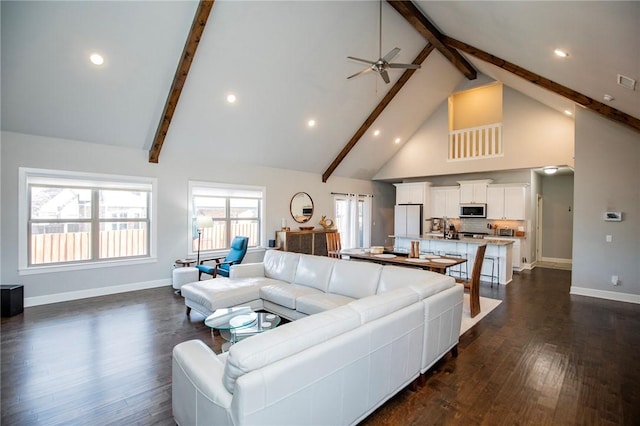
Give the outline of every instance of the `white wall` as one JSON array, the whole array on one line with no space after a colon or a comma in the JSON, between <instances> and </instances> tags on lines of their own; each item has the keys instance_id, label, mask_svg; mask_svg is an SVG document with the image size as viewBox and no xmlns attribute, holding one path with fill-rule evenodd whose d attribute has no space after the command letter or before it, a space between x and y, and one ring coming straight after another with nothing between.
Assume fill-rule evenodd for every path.
<instances>
[{"instance_id":1,"label":"white wall","mask_svg":"<svg viewBox=\"0 0 640 426\"><path fill-rule=\"evenodd\" d=\"M463 161L447 161L448 119L447 102L444 102L399 151L376 175L373 179L402 179L423 176L432 176L473 172L508 170L533 168L548 165L564 165L573 166L574 128L573 120L560 113L505 86L503 108L503 135L504 157Z\"/></svg>"},{"instance_id":2,"label":"white wall","mask_svg":"<svg viewBox=\"0 0 640 426\"><path fill-rule=\"evenodd\" d=\"M640 185L640 132L613 122L585 109L578 108L576 115L576 164L574 180L574 199L573 268L571 293L635 302L640 304ZM605 211L623 211L623 222L604 222L603 217ZM611 275L619 275L620 286L612 286ZM612 243L605 242L606 235L612 235Z\"/></svg>"},{"instance_id":3,"label":"white wall","mask_svg":"<svg viewBox=\"0 0 640 426\"><path fill-rule=\"evenodd\" d=\"M287 218L288 225L294 229L296 225L289 213L289 202L294 193L301 191L309 193L315 203L315 211L311 223L317 226L322 214L334 218L331 191L373 194L374 215L373 244L383 244L386 236L393 232L393 209L395 192L391 184L333 177L323 184L320 175L243 164L235 159L223 159L215 157L215 152L195 153L177 139L167 139L158 164L149 164L146 151L6 132L2 132L1 183L2 283L23 283L27 305L108 293L117 285L121 291L169 284L174 260L186 256L189 250L188 181L193 180L266 186L266 239L274 238L274 233L281 225L281 218ZM17 231L18 167L26 167L153 177L158 179L158 258L157 263L35 275L18 275Z\"/></svg>"}]
</instances>

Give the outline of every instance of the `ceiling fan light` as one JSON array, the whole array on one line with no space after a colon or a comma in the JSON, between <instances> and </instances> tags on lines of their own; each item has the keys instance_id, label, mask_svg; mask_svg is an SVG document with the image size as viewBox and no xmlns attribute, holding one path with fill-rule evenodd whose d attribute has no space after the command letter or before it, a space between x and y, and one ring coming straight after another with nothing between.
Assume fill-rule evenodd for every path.
<instances>
[{"instance_id":1,"label":"ceiling fan light","mask_svg":"<svg viewBox=\"0 0 640 426\"><path fill-rule=\"evenodd\" d=\"M552 175L556 173L558 171L558 167L554 166L548 166L543 168L543 172L548 175Z\"/></svg>"}]
</instances>

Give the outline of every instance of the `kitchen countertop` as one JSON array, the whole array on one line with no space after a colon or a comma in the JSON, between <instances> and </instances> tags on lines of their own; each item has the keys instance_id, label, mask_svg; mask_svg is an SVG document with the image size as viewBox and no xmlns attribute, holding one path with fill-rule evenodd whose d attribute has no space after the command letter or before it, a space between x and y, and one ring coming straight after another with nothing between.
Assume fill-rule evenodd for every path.
<instances>
[{"instance_id":1,"label":"kitchen countertop","mask_svg":"<svg viewBox=\"0 0 640 426\"><path fill-rule=\"evenodd\" d=\"M458 242L474 244L482 245L480 244L496 245L500 246L509 245L514 243L514 241L508 240L502 240L497 238L518 238L516 237L500 237L486 236L484 239L480 238L475 238L461 237L458 239L447 239L440 235L427 234L420 236L392 236L396 238L430 240L443 241Z\"/></svg>"}]
</instances>

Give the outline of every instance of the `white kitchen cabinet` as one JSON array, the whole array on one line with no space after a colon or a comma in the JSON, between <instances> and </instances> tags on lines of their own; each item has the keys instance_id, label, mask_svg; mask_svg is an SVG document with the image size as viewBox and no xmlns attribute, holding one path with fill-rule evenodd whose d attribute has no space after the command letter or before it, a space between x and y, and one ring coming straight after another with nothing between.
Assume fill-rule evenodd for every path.
<instances>
[{"instance_id":1,"label":"white kitchen cabinet","mask_svg":"<svg viewBox=\"0 0 640 426\"><path fill-rule=\"evenodd\" d=\"M490 185L487 189L487 219L502 220L502 219L517 220L526 220L526 186L522 185L514 186L500 186Z\"/></svg>"},{"instance_id":2,"label":"white kitchen cabinet","mask_svg":"<svg viewBox=\"0 0 640 426\"><path fill-rule=\"evenodd\" d=\"M411 204L423 204L424 202L425 182L414 182L416 183L411 183L393 184L396 188L396 205Z\"/></svg>"},{"instance_id":3,"label":"white kitchen cabinet","mask_svg":"<svg viewBox=\"0 0 640 426\"><path fill-rule=\"evenodd\" d=\"M487 192L488 184L492 182L491 180L480 180L476 181L459 181L460 187L460 203L481 204L487 203Z\"/></svg>"},{"instance_id":4,"label":"white kitchen cabinet","mask_svg":"<svg viewBox=\"0 0 640 426\"><path fill-rule=\"evenodd\" d=\"M431 187L431 217L438 218L444 217L451 218L458 218L459 216L460 193L458 187Z\"/></svg>"},{"instance_id":5,"label":"white kitchen cabinet","mask_svg":"<svg viewBox=\"0 0 640 426\"><path fill-rule=\"evenodd\" d=\"M526 189L523 185L518 187L505 187L504 208L505 218L513 220L526 220Z\"/></svg>"}]
</instances>

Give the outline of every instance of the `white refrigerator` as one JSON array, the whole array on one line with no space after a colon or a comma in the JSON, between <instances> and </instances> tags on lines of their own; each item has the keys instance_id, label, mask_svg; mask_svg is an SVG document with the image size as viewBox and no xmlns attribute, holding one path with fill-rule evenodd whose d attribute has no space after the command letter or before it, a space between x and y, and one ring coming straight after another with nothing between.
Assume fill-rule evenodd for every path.
<instances>
[{"instance_id":1,"label":"white refrigerator","mask_svg":"<svg viewBox=\"0 0 640 426\"><path fill-rule=\"evenodd\" d=\"M394 235L399 236L412 236L414 237L422 235L422 205L418 204L413 204L409 205L395 205L394 214Z\"/></svg>"}]
</instances>

